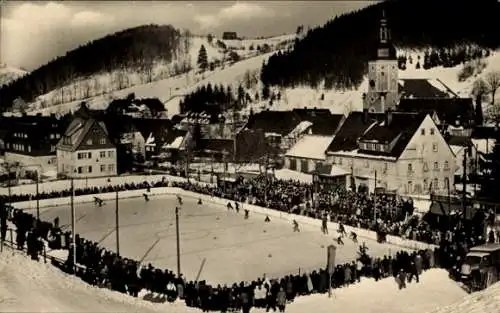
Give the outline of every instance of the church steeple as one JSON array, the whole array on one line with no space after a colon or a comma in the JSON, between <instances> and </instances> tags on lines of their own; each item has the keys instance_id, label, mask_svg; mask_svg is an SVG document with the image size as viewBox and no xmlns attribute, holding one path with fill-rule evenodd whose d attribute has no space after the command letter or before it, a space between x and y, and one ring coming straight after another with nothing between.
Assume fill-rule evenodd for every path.
<instances>
[{"instance_id":1,"label":"church steeple","mask_svg":"<svg viewBox=\"0 0 500 313\"><path fill-rule=\"evenodd\" d=\"M382 10L382 17L380 23L380 33L379 37L380 43L386 44L387 43L390 41L390 34L389 30L387 26L387 21L385 17L385 12L386 11Z\"/></svg>"}]
</instances>

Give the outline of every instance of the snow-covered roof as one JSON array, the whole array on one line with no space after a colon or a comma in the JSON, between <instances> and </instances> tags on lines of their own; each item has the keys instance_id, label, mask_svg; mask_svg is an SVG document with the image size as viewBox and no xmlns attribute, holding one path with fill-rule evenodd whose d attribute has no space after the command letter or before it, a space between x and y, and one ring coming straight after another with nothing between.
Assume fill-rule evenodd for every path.
<instances>
[{"instance_id":1,"label":"snow-covered roof","mask_svg":"<svg viewBox=\"0 0 500 313\"><path fill-rule=\"evenodd\" d=\"M494 145L495 147L496 140L494 139L472 139L472 142L478 152L485 153L491 153L493 150Z\"/></svg>"},{"instance_id":2,"label":"snow-covered roof","mask_svg":"<svg viewBox=\"0 0 500 313\"><path fill-rule=\"evenodd\" d=\"M173 149L180 149L184 139L184 137L180 136L178 137L176 137L171 143L164 145L164 148Z\"/></svg>"},{"instance_id":3,"label":"snow-covered roof","mask_svg":"<svg viewBox=\"0 0 500 313\"><path fill-rule=\"evenodd\" d=\"M314 124L308 121L302 121L289 133L288 137L294 137L301 134L307 130L307 129L313 125Z\"/></svg>"},{"instance_id":4,"label":"snow-covered roof","mask_svg":"<svg viewBox=\"0 0 500 313\"><path fill-rule=\"evenodd\" d=\"M358 148L354 150L350 151L341 151L329 152L329 154L335 156L352 157L363 158L375 160L384 160L393 162L397 160L397 158L388 156L374 155L366 154L358 152Z\"/></svg>"},{"instance_id":5,"label":"snow-covered roof","mask_svg":"<svg viewBox=\"0 0 500 313\"><path fill-rule=\"evenodd\" d=\"M333 140L334 136L322 136L310 135L306 135L302 138L286 152L285 156L292 157L306 158L311 159L320 160L324 160L326 156L325 152L332 140Z\"/></svg>"},{"instance_id":6,"label":"snow-covered roof","mask_svg":"<svg viewBox=\"0 0 500 313\"><path fill-rule=\"evenodd\" d=\"M284 180L294 180L299 181L305 183L312 183L313 179L311 174L308 174L287 169L281 169L275 171L275 175L277 179Z\"/></svg>"}]
</instances>

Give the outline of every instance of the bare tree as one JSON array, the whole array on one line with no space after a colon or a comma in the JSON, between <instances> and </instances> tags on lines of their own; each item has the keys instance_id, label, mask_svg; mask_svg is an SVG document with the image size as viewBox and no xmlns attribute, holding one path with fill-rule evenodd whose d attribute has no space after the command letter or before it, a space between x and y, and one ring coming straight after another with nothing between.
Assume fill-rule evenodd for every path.
<instances>
[{"instance_id":1,"label":"bare tree","mask_svg":"<svg viewBox=\"0 0 500 313\"><path fill-rule=\"evenodd\" d=\"M487 73L485 77L485 81L491 95L491 103L494 107L495 103L495 95L498 88L500 88L500 71L494 71Z\"/></svg>"},{"instance_id":2,"label":"bare tree","mask_svg":"<svg viewBox=\"0 0 500 313\"><path fill-rule=\"evenodd\" d=\"M488 85L487 84L483 79L479 78L473 84L471 95L475 97L476 100L485 100L486 96L488 95L489 89Z\"/></svg>"}]
</instances>

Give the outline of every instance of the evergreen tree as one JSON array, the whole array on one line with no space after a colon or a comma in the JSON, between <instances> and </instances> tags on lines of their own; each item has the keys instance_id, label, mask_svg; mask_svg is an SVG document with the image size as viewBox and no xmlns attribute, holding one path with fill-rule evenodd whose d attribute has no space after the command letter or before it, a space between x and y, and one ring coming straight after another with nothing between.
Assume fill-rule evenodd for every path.
<instances>
[{"instance_id":1,"label":"evergreen tree","mask_svg":"<svg viewBox=\"0 0 500 313\"><path fill-rule=\"evenodd\" d=\"M197 63L200 69L201 68L203 70L207 69L208 65L208 58L206 48L203 46L205 45L201 45L198 55L198 59Z\"/></svg>"},{"instance_id":2,"label":"evergreen tree","mask_svg":"<svg viewBox=\"0 0 500 313\"><path fill-rule=\"evenodd\" d=\"M484 121L482 106L482 100L480 96L479 95L476 99L475 114L475 122L477 126L482 125Z\"/></svg>"},{"instance_id":3,"label":"evergreen tree","mask_svg":"<svg viewBox=\"0 0 500 313\"><path fill-rule=\"evenodd\" d=\"M270 90L269 85L265 84L263 87L262 92L262 99L266 100L269 99L270 95Z\"/></svg>"},{"instance_id":4,"label":"evergreen tree","mask_svg":"<svg viewBox=\"0 0 500 313\"><path fill-rule=\"evenodd\" d=\"M242 85L240 84L237 91L237 97L238 105L242 108L245 103L245 91Z\"/></svg>"}]
</instances>

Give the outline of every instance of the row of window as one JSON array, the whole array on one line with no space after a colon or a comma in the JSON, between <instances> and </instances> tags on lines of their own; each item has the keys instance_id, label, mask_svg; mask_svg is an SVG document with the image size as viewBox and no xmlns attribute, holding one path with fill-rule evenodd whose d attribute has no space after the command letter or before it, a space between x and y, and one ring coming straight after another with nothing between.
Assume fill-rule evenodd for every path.
<instances>
[{"instance_id":1,"label":"row of window","mask_svg":"<svg viewBox=\"0 0 500 313\"><path fill-rule=\"evenodd\" d=\"M17 133L17 132L13 134L13 137L20 138L28 138L28 135L25 133Z\"/></svg>"},{"instance_id":2,"label":"row of window","mask_svg":"<svg viewBox=\"0 0 500 313\"><path fill-rule=\"evenodd\" d=\"M430 128L430 135L435 135L435 130L434 128ZM425 128L422 128L421 131L421 135L425 135L426 133L426 132Z\"/></svg>"},{"instance_id":3,"label":"row of window","mask_svg":"<svg viewBox=\"0 0 500 313\"><path fill-rule=\"evenodd\" d=\"M10 149L12 145L12 150L23 152L28 152L29 154L32 150L32 149L31 145L27 145L15 143L14 144L6 143L6 149ZM56 147L55 145L51 145L50 148L50 152L54 152L56 151Z\"/></svg>"},{"instance_id":4,"label":"row of window","mask_svg":"<svg viewBox=\"0 0 500 313\"><path fill-rule=\"evenodd\" d=\"M445 190L449 188L451 188L450 182L448 177L445 177L440 186L439 178L435 178L429 183L428 179L424 179L423 184L423 186L419 184L414 185L414 181L409 181L407 182L406 191L408 193L419 193L434 190L438 190L440 189ZM423 188L423 190L419 189Z\"/></svg>"},{"instance_id":5,"label":"row of window","mask_svg":"<svg viewBox=\"0 0 500 313\"><path fill-rule=\"evenodd\" d=\"M439 171L439 162L434 162L433 165L433 170L435 171ZM408 173L414 173L413 165L410 162L408 165ZM443 168L445 171L450 169L449 163L448 161L444 161L444 165ZM427 162L424 162L423 169L424 172L430 171L429 170Z\"/></svg>"},{"instance_id":6,"label":"row of window","mask_svg":"<svg viewBox=\"0 0 500 313\"><path fill-rule=\"evenodd\" d=\"M115 170L115 166L114 164L110 164L106 165L107 164L101 164L99 168L101 173L104 172L114 172ZM79 166L77 169L77 173L80 174L89 174L93 172L93 167L91 166Z\"/></svg>"},{"instance_id":7,"label":"row of window","mask_svg":"<svg viewBox=\"0 0 500 313\"><path fill-rule=\"evenodd\" d=\"M114 151L112 150L110 151L100 151L99 154L99 158L114 158ZM79 152L77 155L77 159L81 160L82 159L92 159L92 152Z\"/></svg>"},{"instance_id":8,"label":"row of window","mask_svg":"<svg viewBox=\"0 0 500 313\"><path fill-rule=\"evenodd\" d=\"M95 143L102 144L100 145L106 144L106 138L99 138L99 140ZM86 141L86 145L92 145L94 144L94 140L91 138Z\"/></svg>"}]
</instances>

